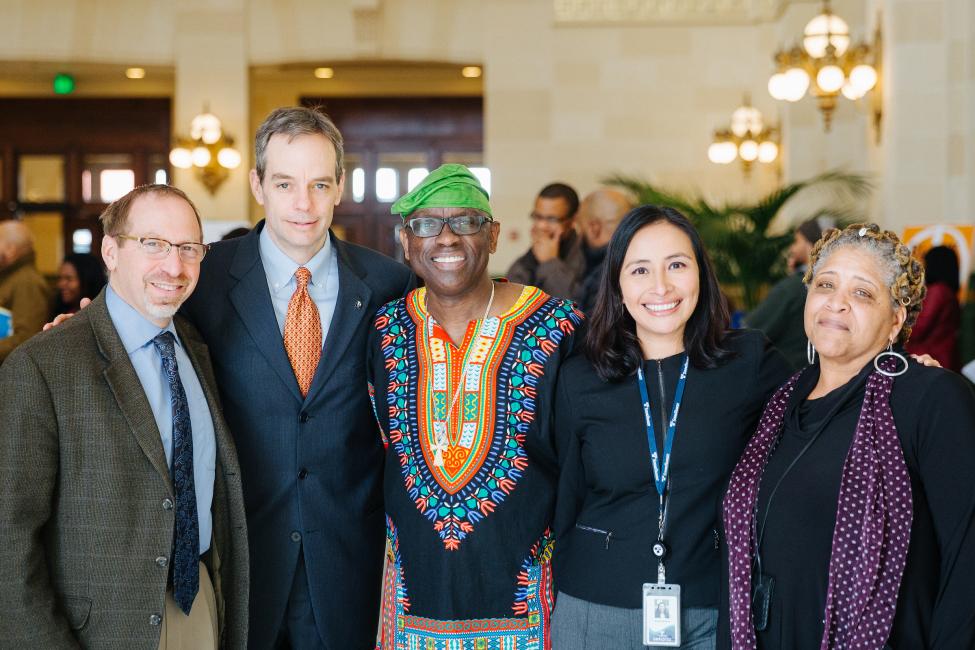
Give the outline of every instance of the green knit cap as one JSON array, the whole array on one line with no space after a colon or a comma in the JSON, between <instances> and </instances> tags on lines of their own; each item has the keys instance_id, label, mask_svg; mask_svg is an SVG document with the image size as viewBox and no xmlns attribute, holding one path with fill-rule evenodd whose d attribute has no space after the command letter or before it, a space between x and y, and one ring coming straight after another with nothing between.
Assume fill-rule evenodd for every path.
<instances>
[{"instance_id":1,"label":"green knit cap","mask_svg":"<svg viewBox=\"0 0 975 650\"><path fill-rule=\"evenodd\" d=\"M459 164L444 164L426 176L421 183L391 206L391 213L400 215L404 220L415 211L425 208L475 208L491 215L488 193L466 166Z\"/></svg>"}]
</instances>

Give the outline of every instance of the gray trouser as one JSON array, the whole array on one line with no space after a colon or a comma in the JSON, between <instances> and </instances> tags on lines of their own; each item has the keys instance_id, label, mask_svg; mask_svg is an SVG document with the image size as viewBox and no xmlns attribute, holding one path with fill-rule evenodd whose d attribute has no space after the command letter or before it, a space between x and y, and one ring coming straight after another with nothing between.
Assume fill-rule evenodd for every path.
<instances>
[{"instance_id":1,"label":"gray trouser","mask_svg":"<svg viewBox=\"0 0 975 650\"><path fill-rule=\"evenodd\" d=\"M642 610L612 607L589 602L559 592L552 618L552 650L645 650L658 646L645 646L642 642ZM681 648L689 650L715 650L718 609L706 608L685 608L681 615L682 637Z\"/></svg>"}]
</instances>

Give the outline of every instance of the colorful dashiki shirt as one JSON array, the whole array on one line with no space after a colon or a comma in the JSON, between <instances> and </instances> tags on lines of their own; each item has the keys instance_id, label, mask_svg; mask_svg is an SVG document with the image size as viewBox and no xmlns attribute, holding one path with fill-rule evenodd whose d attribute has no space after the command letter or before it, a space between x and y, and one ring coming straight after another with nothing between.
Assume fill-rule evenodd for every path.
<instances>
[{"instance_id":1,"label":"colorful dashiki shirt","mask_svg":"<svg viewBox=\"0 0 975 650\"><path fill-rule=\"evenodd\" d=\"M487 318L478 333L479 321L471 321L461 345L455 346L425 312L425 289L414 290L406 298L386 304L377 315L370 345L371 390L386 449L384 488L390 554L384 583L379 648L386 650L544 650L551 647L549 623L553 600L551 570L552 539L549 527L554 505L555 476L550 463L535 460L554 457L548 417L558 365L568 353L582 316L573 303L554 298L533 287L525 287L516 303L503 316ZM452 415L446 414L459 383L464 382Z\"/></svg>"}]
</instances>

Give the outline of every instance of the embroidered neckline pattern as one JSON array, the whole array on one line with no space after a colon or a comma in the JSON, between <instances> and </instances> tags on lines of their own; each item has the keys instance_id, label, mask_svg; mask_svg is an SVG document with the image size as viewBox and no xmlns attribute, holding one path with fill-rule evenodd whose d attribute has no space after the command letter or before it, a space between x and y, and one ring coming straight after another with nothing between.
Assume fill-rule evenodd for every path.
<instances>
[{"instance_id":1,"label":"embroidered neckline pattern","mask_svg":"<svg viewBox=\"0 0 975 650\"><path fill-rule=\"evenodd\" d=\"M524 448L525 436L534 419L536 390L548 358L556 351L563 337L576 329L582 318L571 302L553 299L534 287L525 287L513 306L499 317L486 319L478 345L471 345L477 322L470 323L464 341L457 348L435 335L428 344L424 331L423 288L383 307L375 322L382 336L382 350L388 375L386 395L389 420L388 439L399 459L405 486L420 513L431 522L447 550L456 550L477 523L490 515L514 489L529 463ZM451 418L451 430L447 432L448 449L444 451L444 467L436 467L433 461L437 427L446 427L446 408L468 356L470 368L460 402L463 418Z\"/></svg>"}]
</instances>

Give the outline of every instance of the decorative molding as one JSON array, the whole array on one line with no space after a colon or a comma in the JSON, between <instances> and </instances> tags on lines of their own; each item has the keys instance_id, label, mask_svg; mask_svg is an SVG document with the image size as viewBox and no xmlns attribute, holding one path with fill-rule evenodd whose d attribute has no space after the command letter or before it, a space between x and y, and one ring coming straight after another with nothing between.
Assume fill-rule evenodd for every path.
<instances>
[{"instance_id":1,"label":"decorative molding","mask_svg":"<svg viewBox=\"0 0 975 650\"><path fill-rule=\"evenodd\" d=\"M553 0L555 24L568 26L603 25L671 25L678 24L697 25L746 24L767 22L778 18L790 0Z\"/></svg>"}]
</instances>

